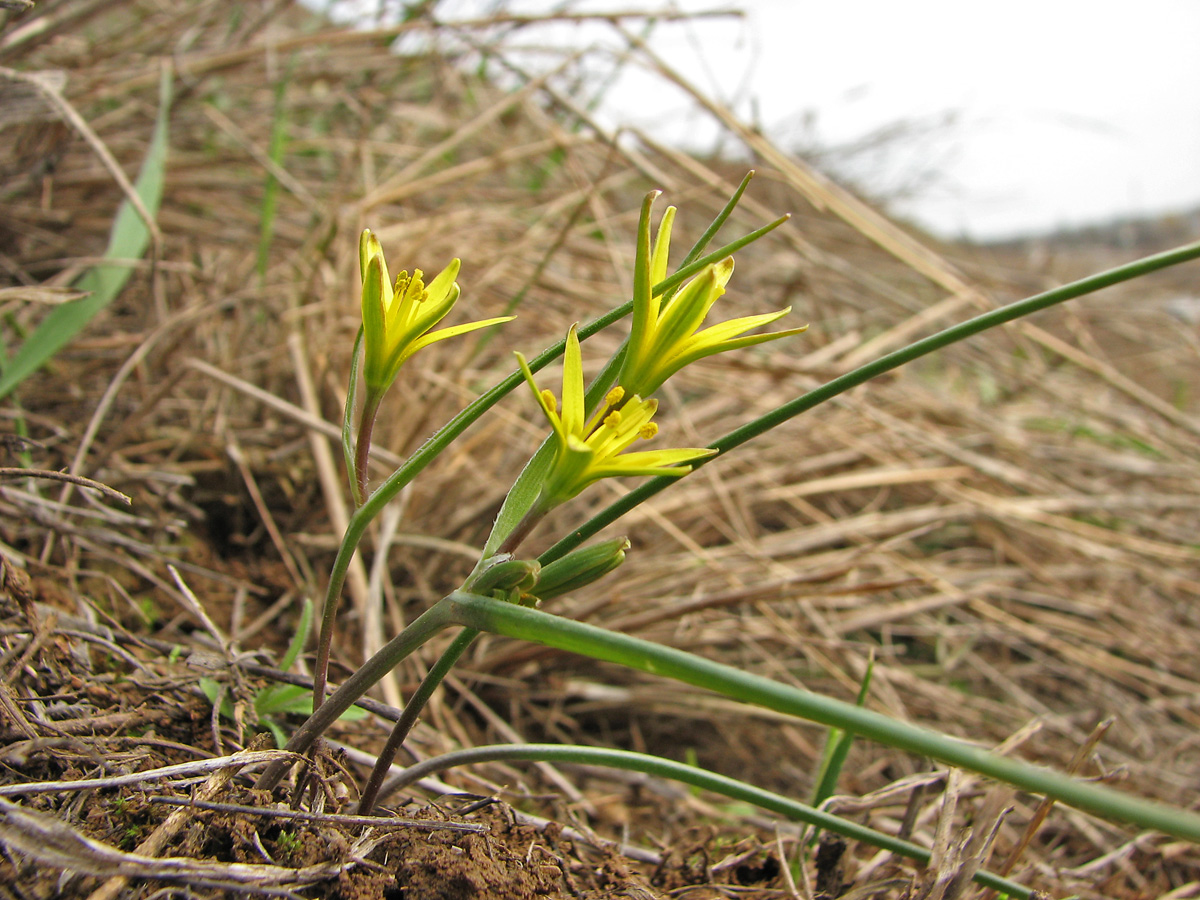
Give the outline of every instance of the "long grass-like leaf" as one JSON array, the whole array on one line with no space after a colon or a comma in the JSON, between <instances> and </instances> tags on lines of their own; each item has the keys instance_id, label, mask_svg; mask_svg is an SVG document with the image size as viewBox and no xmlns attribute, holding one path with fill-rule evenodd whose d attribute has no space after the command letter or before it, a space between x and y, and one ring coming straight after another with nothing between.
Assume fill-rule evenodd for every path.
<instances>
[{"instance_id":1,"label":"long grass-like leaf","mask_svg":"<svg viewBox=\"0 0 1200 900\"><path fill-rule=\"evenodd\" d=\"M23 344L0 377L0 399L6 396L26 378L41 367L77 334L120 293L131 274L129 265L101 263L81 277L73 288L89 293L87 297L55 307ZM169 117L172 95L172 83L169 70L164 69L160 87L160 101L155 127L135 188L145 207L152 215L156 215L162 198L168 147ZM127 199L119 207L111 232L105 259L126 261L141 258L149 244L150 236L145 224Z\"/></svg>"},{"instance_id":2,"label":"long grass-like leaf","mask_svg":"<svg viewBox=\"0 0 1200 900\"><path fill-rule=\"evenodd\" d=\"M260 234L257 257L257 272L261 283L265 277L274 230L280 184L274 173L268 171L260 213ZM285 102L287 88L295 61L294 55L287 74L277 83L275 91L274 116L268 151L270 161L279 167L282 163L288 139L288 127L287 106Z\"/></svg>"},{"instance_id":3,"label":"long grass-like leaf","mask_svg":"<svg viewBox=\"0 0 1200 900\"><path fill-rule=\"evenodd\" d=\"M1190 841L1200 842L1200 814L1181 808L1169 807L997 754L972 744L835 699L784 684L669 647L479 595L456 592L436 605L450 604L453 621L466 627L538 643L689 684L744 702L855 733L861 737L980 774L1103 817L1156 830Z\"/></svg>"},{"instance_id":4,"label":"long grass-like leaf","mask_svg":"<svg viewBox=\"0 0 1200 900\"><path fill-rule=\"evenodd\" d=\"M520 760L599 766L642 772L653 776L682 782L766 809L789 818L860 841L928 865L932 857L931 851L905 840L878 831L736 779L710 772L692 765L637 752L594 747L541 744L515 744L486 746L455 751L410 766L404 773L384 786L381 795L385 796L421 779L456 766L497 761ZM974 882L1026 900L1034 893L1028 888L987 871L979 871L974 876Z\"/></svg>"},{"instance_id":5,"label":"long grass-like leaf","mask_svg":"<svg viewBox=\"0 0 1200 900\"><path fill-rule=\"evenodd\" d=\"M1147 257L987 312L881 357L833 380L732 431L708 446L718 451L717 455L692 462L693 471L718 459L740 446L830 399L891 370L954 343L1038 311L1153 272L1200 258L1200 241ZM680 479L659 476L646 482L606 508L539 556L543 566L559 558L628 512Z\"/></svg>"},{"instance_id":6,"label":"long grass-like leaf","mask_svg":"<svg viewBox=\"0 0 1200 900\"><path fill-rule=\"evenodd\" d=\"M818 807L834 793L843 767L847 758L855 736L853 732L832 726L828 733L826 743L813 794L812 805ZM855 704L860 707L864 706L868 694L874 666L874 659L871 659L864 674Z\"/></svg>"}]
</instances>

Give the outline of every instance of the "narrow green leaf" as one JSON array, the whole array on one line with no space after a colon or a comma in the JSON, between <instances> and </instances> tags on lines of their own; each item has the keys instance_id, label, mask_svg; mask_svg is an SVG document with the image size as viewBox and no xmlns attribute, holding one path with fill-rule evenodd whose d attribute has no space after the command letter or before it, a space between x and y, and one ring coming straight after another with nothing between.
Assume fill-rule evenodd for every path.
<instances>
[{"instance_id":1,"label":"narrow green leaf","mask_svg":"<svg viewBox=\"0 0 1200 900\"><path fill-rule=\"evenodd\" d=\"M853 731L832 727L828 731L825 748L813 795L812 805L818 807L835 792L839 778L855 736ZM863 707L868 694L874 666L873 656L868 663L856 701L856 706Z\"/></svg>"},{"instance_id":2,"label":"narrow green leaf","mask_svg":"<svg viewBox=\"0 0 1200 900\"><path fill-rule=\"evenodd\" d=\"M292 666L302 650L307 640L313 613L313 605L311 599L306 597L303 602L300 620L298 624L284 656L281 660L279 666L280 670L287 671Z\"/></svg>"},{"instance_id":3,"label":"narrow green leaf","mask_svg":"<svg viewBox=\"0 0 1200 900\"><path fill-rule=\"evenodd\" d=\"M264 193L260 214L260 236L257 255L257 270L260 282L264 280L269 258L270 246L273 239L279 189L279 181L272 172L268 172L264 188ZM286 90L296 59L293 54L286 76L276 84L274 103L274 116L268 151L269 159L276 165L282 165L288 139L288 127L287 110L285 102Z\"/></svg>"},{"instance_id":4,"label":"narrow green leaf","mask_svg":"<svg viewBox=\"0 0 1200 900\"><path fill-rule=\"evenodd\" d=\"M943 330L863 365L828 382L739 427L708 446L719 454L697 462L693 468L708 464L789 420L855 387L911 361L987 330L1053 306L1144 275L1200 258L1200 241L1144 258L995 309ZM605 527L675 482L672 478L656 478L641 485L603 510L542 554L538 561L546 565L578 546ZM680 276L676 274L664 284Z\"/></svg>"},{"instance_id":5,"label":"narrow green leaf","mask_svg":"<svg viewBox=\"0 0 1200 900\"><path fill-rule=\"evenodd\" d=\"M100 264L81 277L74 287L88 293L88 297L55 307L26 341L0 377L0 398L5 397L28 376L37 370L65 345L120 293L131 273L129 265ZM135 186L136 192L151 215L156 215L162 198L168 146L168 130L172 88L169 70L164 70L160 88L159 111L148 151ZM121 205L115 218L105 258L113 260L141 259L149 243L149 233L145 224L127 199Z\"/></svg>"},{"instance_id":6,"label":"narrow green leaf","mask_svg":"<svg viewBox=\"0 0 1200 900\"><path fill-rule=\"evenodd\" d=\"M257 692L254 702L255 711L260 721L265 721L270 715L291 713L306 715L312 712L312 692L305 688L287 683L270 685Z\"/></svg>"},{"instance_id":7,"label":"narrow green leaf","mask_svg":"<svg viewBox=\"0 0 1200 900\"><path fill-rule=\"evenodd\" d=\"M763 809L881 848L928 865L932 859L931 851L916 844L823 811L740 780L708 771L695 765L694 753L690 752L688 761L683 763L633 751L573 745L514 744L485 746L453 751L410 766L385 788L390 793L419 780L457 766L484 762L521 760L579 764L635 771L688 784L695 790L708 790ZM1034 892L1020 884L981 869L972 876L976 883L1005 891L1011 896L1029 900Z\"/></svg>"},{"instance_id":8,"label":"narrow green leaf","mask_svg":"<svg viewBox=\"0 0 1200 900\"><path fill-rule=\"evenodd\" d=\"M978 773L1106 818L1156 830L1190 841L1200 842L1200 815L1189 809L1162 804L994 753L978 746L817 693L787 685L669 647L490 598L455 591L436 606L447 604L454 622L465 627L554 647L710 690L727 697L855 733L864 738Z\"/></svg>"}]
</instances>

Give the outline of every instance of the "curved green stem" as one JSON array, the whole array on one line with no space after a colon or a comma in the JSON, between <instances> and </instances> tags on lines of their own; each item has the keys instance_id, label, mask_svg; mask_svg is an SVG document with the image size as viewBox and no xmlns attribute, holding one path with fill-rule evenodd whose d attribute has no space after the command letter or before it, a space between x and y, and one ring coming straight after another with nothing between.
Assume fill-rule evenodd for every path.
<instances>
[{"instance_id":1,"label":"curved green stem","mask_svg":"<svg viewBox=\"0 0 1200 900\"><path fill-rule=\"evenodd\" d=\"M296 753L306 753L326 729L362 697L389 672L436 633L453 624L453 607L447 598L443 598L415 620L372 657L321 704L317 702L318 695L314 692L314 712L287 743L286 748ZM291 764L287 761L269 766L256 782L255 788L269 790L275 786Z\"/></svg>"},{"instance_id":2,"label":"curved green stem","mask_svg":"<svg viewBox=\"0 0 1200 900\"><path fill-rule=\"evenodd\" d=\"M464 628L422 680L417 690L405 705L400 717L396 722L385 746L380 753L370 776L362 791L357 810L357 815L371 815L374 806L388 772L396 755L433 693L480 632L470 628Z\"/></svg>"},{"instance_id":3,"label":"curved green stem","mask_svg":"<svg viewBox=\"0 0 1200 900\"><path fill-rule=\"evenodd\" d=\"M880 375L923 356L986 330L1058 304L1149 273L1200 258L1200 241L1139 260L982 314L868 363L821 386L736 429L708 446L719 454L691 463L693 471L718 459L739 446L830 399ZM543 565L556 560L617 519L680 479L660 477L648 481L608 507L538 557Z\"/></svg>"},{"instance_id":4,"label":"curved green stem","mask_svg":"<svg viewBox=\"0 0 1200 900\"><path fill-rule=\"evenodd\" d=\"M1106 818L1129 823L1200 843L1200 815L1187 810L1171 808L998 755L958 740L857 706L783 684L668 647L478 595L457 592L446 598L454 621L468 627L551 646L711 690L731 698L845 730L865 738L987 776Z\"/></svg>"},{"instance_id":5,"label":"curved green stem","mask_svg":"<svg viewBox=\"0 0 1200 900\"><path fill-rule=\"evenodd\" d=\"M860 841L928 865L932 856L930 851L913 843L875 830L786 797L743 782L689 765L641 753L603 748L538 744L516 744L487 746L451 752L414 765L385 785L381 793L384 797L418 780L456 766L485 762L524 760L601 766L641 772L658 777L682 782L766 809L789 818ZM975 882L1024 900L1028 900L1034 892L1020 884L986 871L978 871L973 878Z\"/></svg>"}]
</instances>

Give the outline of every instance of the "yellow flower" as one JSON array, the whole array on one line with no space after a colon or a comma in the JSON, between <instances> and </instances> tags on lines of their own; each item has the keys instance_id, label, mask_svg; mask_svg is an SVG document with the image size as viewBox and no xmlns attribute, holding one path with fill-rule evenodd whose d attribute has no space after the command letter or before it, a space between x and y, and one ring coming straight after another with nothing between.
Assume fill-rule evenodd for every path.
<instances>
[{"instance_id":1,"label":"yellow flower","mask_svg":"<svg viewBox=\"0 0 1200 900\"><path fill-rule=\"evenodd\" d=\"M621 476L682 476L691 471L691 467L679 464L711 456L717 451L701 448L687 448L625 452L637 440L654 438L658 429L652 419L657 409L657 402L633 396L626 399L622 387L613 388L603 407L590 421L585 421L583 372L580 346L574 325L568 333L565 352L561 412L552 391L538 389L524 357L516 353L521 368L554 431L557 452L533 509L543 512L572 498L598 479Z\"/></svg>"},{"instance_id":2,"label":"yellow flower","mask_svg":"<svg viewBox=\"0 0 1200 900\"><path fill-rule=\"evenodd\" d=\"M644 200L639 224L635 266L634 295L631 335L617 383L630 392L648 397L679 369L701 358L721 352L753 345L806 331L807 326L783 331L743 336L745 332L774 322L790 312L790 307L772 313L738 318L697 331L715 302L723 293L733 271L734 261L729 257L705 267L689 282L665 298L653 294L653 286L666 279L671 231L676 209L669 206L662 218L652 252L650 238L650 209L659 192L653 191Z\"/></svg>"},{"instance_id":3,"label":"yellow flower","mask_svg":"<svg viewBox=\"0 0 1200 900\"><path fill-rule=\"evenodd\" d=\"M424 284L422 271L416 268L411 276L403 270L392 284L379 240L368 230L364 230L360 239L360 264L362 280L362 312L365 346L363 372L369 395L383 393L395 379L402 364L417 351L435 342L511 320L512 316L494 318L429 332L449 313L459 295L459 287L455 281L461 262L455 258L428 285Z\"/></svg>"}]
</instances>

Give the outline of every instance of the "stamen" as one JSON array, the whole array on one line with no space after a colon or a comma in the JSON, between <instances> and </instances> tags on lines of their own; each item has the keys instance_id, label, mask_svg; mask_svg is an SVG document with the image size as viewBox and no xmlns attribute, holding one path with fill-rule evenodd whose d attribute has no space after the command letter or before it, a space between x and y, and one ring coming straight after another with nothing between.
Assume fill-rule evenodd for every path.
<instances>
[{"instance_id":1,"label":"stamen","mask_svg":"<svg viewBox=\"0 0 1200 900\"><path fill-rule=\"evenodd\" d=\"M608 427L615 430L620 424L622 417L621 412L614 410L605 417L604 424Z\"/></svg>"},{"instance_id":2,"label":"stamen","mask_svg":"<svg viewBox=\"0 0 1200 900\"><path fill-rule=\"evenodd\" d=\"M657 424L653 422L648 422L639 429L639 436L643 439L648 440L657 435L659 429Z\"/></svg>"},{"instance_id":3,"label":"stamen","mask_svg":"<svg viewBox=\"0 0 1200 900\"><path fill-rule=\"evenodd\" d=\"M610 407L616 407L625 396L625 389L618 385L610 390L606 396L606 405Z\"/></svg>"}]
</instances>

